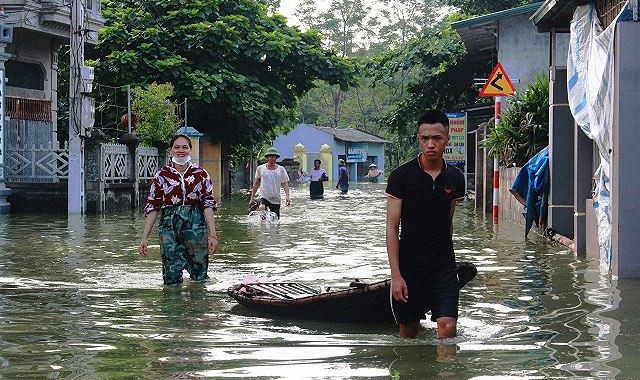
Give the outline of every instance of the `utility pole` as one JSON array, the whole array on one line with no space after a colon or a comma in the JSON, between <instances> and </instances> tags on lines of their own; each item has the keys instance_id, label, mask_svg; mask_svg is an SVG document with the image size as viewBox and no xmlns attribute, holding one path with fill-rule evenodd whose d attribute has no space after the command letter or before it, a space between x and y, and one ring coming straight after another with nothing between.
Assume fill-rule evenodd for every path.
<instances>
[{"instance_id":1,"label":"utility pole","mask_svg":"<svg viewBox=\"0 0 640 380\"><path fill-rule=\"evenodd\" d=\"M69 164L68 187L68 214L82 214L84 210L84 149L82 119L82 91L81 70L84 64L84 40L85 36L84 15L84 7L81 0L71 0L70 47L70 70L69 93Z\"/></svg>"},{"instance_id":2,"label":"utility pole","mask_svg":"<svg viewBox=\"0 0 640 380\"><path fill-rule=\"evenodd\" d=\"M132 134L132 123L131 102L131 85L127 85L127 115L128 133Z\"/></svg>"},{"instance_id":3,"label":"utility pole","mask_svg":"<svg viewBox=\"0 0 640 380\"><path fill-rule=\"evenodd\" d=\"M8 214L10 210L10 205L7 201L7 196L11 194L11 190L5 187L5 157L5 149L7 145L5 139L7 135L6 131L5 122L6 109L5 102L5 63L11 55L5 51L5 47L12 42L13 30L11 26L5 25L5 21L7 16L0 5L0 214Z\"/></svg>"}]
</instances>

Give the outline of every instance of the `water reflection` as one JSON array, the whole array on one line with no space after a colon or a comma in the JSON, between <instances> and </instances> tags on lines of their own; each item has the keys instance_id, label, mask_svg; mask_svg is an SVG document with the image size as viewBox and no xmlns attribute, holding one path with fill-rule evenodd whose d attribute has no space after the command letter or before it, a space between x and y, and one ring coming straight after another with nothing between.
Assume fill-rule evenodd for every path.
<instances>
[{"instance_id":1,"label":"water reflection","mask_svg":"<svg viewBox=\"0 0 640 380\"><path fill-rule=\"evenodd\" d=\"M153 240L147 260L138 256L136 250L144 220L139 212L70 218L47 215L0 216L0 370L4 378L128 378L411 379L439 378L456 379L557 379L634 378L638 370L635 357L640 311L634 297L640 289L639 281L610 282L596 267L578 260L564 248L547 244L541 237L523 241L522 228L504 221L496 231L485 217L474 212L470 201L457 208L454 240L457 258L476 263L480 274L462 290L458 338L438 341L433 323L428 321L416 340L400 339L395 325L338 324L275 318L245 309L226 296L225 290L251 272L274 279L304 282L312 286L347 284L355 278L375 281L388 276L384 236L385 200L382 183L356 186L344 197L329 189L324 200L309 201L307 188L292 189L293 205L282 209L282 220L277 223L256 223L245 216L247 197L235 196L222 201L217 224L221 245L210 268L211 281L192 284L187 278L182 286L163 287L159 247Z\"/></svg>"}]
</instances>

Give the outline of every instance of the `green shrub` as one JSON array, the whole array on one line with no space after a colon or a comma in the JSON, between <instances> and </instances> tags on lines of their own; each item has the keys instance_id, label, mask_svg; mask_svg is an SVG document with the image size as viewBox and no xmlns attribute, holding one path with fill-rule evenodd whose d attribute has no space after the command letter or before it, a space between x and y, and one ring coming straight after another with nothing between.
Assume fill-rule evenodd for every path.
<instances>
[{"instance_id":1,"label":"green shrub","mask_svg":"<svg viewBox=\"0 0 640 380\"><path fill-rule=\"evenodd\" d=\"M176 114L176 104L169 99L173 95L174 89L173 85L169 83L159 84L154 82L145 88L137 87L133 89L133 100L132 109L138 121L135 133L141 140L142 144L152 146L167 147L167 145L179 126L179 120Z\"/></svg>"},{"instance_id":2,"label":"green shrub","mask_svg":"<svg viewBox=\"0 0 640 380\"><path fill-rule=\"evenodd\" d=\"M497 154L502 165L509 166L522 166L534 155L548 144L549 118L549 84L547 76L539 75L534 82L530 83L525 91L517 94L512 100L510 107L502 113L500 123L491 129L484 143L489 149L489 153L492 157Z\"/></svg>"}]
</instances>

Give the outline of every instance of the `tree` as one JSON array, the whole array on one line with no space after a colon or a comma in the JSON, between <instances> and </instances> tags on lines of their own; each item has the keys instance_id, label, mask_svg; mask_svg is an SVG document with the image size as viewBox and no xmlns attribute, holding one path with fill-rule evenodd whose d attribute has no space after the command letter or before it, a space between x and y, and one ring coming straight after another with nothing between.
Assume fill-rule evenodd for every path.
<instances>
[{"instance_id":1,"label":"tree","mask_svg":"<svg viewBox=\"0 0 640 380\"><path fill-rule=\"evenodd\" d=\"M274 13L277 12L280 7L281 0L262 0L266 5L268 10L270 13Z\"/></svg>"},{"instance_id":2,"label":"tree","mask_svg":"<svg viewBox=\"0 0 640 380\"><path fill-rule=\"evenodd\" d=\"M119 85L131 83L171 82L175 87L175 97L189 97L189 122L198 129L229 145L257 145L273 136L274 129L291 118L298 98L314 86L314 80L321 79L345 88L353 82L356 66L351 62L323 49L319 35L313 31L301 32L298 28L287 26L285 18L279 14L269 15L265 1L251 0L158 0L151 2L143 0L108 0L103 3L103 15L107 20L100 32L100 42L89 55L95 59L96 75L100 83Z\"/></svg>"},{"instance_id":3,"label":"tree","mask_svg":"<svg viewBox=\"0 0 640 380\"><path fill-rule=\"evenodd\" d=\"M179 126L178 116L176 114L176 104L169 99L173 94L174 88L170 83L158 84L155 82L145 87L137 87L133 89L133 97L132 110L135 115L138 122L135 133L141 140L143 144L150 146L165 146L174 134Z\"/></svg>"},{"instance_id":4,"label":"tree","mask_svg":"<svg viewBox=\"0 0 640 380\"><path fill-rule=\"evenodd\" d=\"M400 50L404 49L407 43L423 35L437 25L437 14L435 10L442 6L440 0L381 0L385 7L380 10L381 17L388 22L381 26L378 33L380 43L387 47L392 47Z\"/></svg>"},{"instance_id":5,"label":"tree","mask_svg":"<svg viewBox=\"0 0 640 380\"><path fill-rule=\"evenodd\" d=\"M413 76L406 86L406 91L398 101L378 120L379 128L383 128L396 137L389 154L392 159L391 165L398 164L411 156L415 149L415 123L418 116L427 109L434 108L445 110L454 109L458 106L476 102L477 92L472 85L474 76L486 76L486 68L480 63L474 62L467 57L465 48L458 34L448 24L442 29L411 42L402 53L390 53L373 64L373 71L377 73L377 83L393 76L402 71L413 70Z\"/></svg>"},{"instance_id":6,"label":"tree","mask_svg":"<svg viewBox=\"0 0 640 380\"><path fill-rule=\"evenodd\" d=\"M467 14L474 15L482 15L496 12L535 2L532 0L447 0L447 4L457 8Z\"/></svg>"}]
</instances>

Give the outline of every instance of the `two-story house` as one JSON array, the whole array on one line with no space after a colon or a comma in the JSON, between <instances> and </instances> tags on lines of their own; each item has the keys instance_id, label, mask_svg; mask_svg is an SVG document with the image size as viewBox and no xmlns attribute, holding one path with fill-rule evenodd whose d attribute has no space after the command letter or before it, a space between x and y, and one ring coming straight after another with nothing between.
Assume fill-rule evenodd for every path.
<instances>
[{"instance_id":1,"label":"two-story house","mask_svg":"<svg viewBox=\"0 0 640 380\"><path fill-rule=\"evenodd\" d=\"M70 0L3 0L4 11L7 16L5 24L13 27L13 41L8 45L6 50L11 56L5 64L6 76L7 113L10 119L7 140L11 144L21 144L31 140L37 144L58 140L57 111L57 101L59 96L65 97L69 94L58 94L57 84L58 80L58 56L61 46L69 44ZM85 5L86 27L86 42L94 44L98 42L97 31L105 20L101 17L100 0L83 0Z\"/></svg>"},{"instance_id":2,"label":"two-story house","mask_svg":"<svg viewBox=\"0 0 640 380\"><path fill-rule=\"evenodd\" d=\"M0 6L0 12L4 12L1 22L5 27L12 30L12 39L5 48L4 77L5 75L5 118L3 145L4 176L7 182L56 182L68 173L68 165L64 164L66 152L58 146L58 141L66 140L66 133L59 137L59 130L66 131L66 127L58 127L58 97L67 98L68 94L58 94L58 56L62 47L69 44L70 28L70 7L73 0L3 0ZM100 0L83 0L85 16L85 34L87 43L95 44L98 40L98 30L104 23L101 13ZM25 152L33 146L35 152Z\"/></svg>"}]
</instances>

